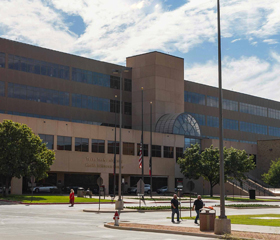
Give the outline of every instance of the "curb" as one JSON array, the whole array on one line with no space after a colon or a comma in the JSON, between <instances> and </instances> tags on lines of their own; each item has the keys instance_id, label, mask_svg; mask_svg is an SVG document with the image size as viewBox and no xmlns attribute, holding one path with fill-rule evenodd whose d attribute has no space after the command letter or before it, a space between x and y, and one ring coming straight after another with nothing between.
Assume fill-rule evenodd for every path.
<instances>
[{"instance_id":1,"label":"curb","mask_svg":"<svg viewBox=\"0 0 280 240\"><path fill-rule=\"evenodd\" d=\"M163 233L169 234L184 235L195 236L200 237L204 237L215 238L222 239L223 237L223 235L220 236L207 234L197 233L179 232L174 231L170 230L166 230L150 229L139 228L127 227L123 227L111 225L105 222L104 227L120 230L128 230L146 232Z\"/></svg>"},{"instance_id":2,"label":"curb","mask_svg":"<svg viewBox=\"0 0 280 240\"><path fill-rule=\"evenodd\" d=\"M18 201L6 200L0 200L0 202L14 203L28 205L64 205L62 204L66 205L68 205L71 203L26 203ZM82 203L81 202L77 203L73 203L76 205L77 204L99 204L99 202L86 202ZM115 202L100 202L100 204L115 204ZM129 202L124 202L127 203L131 203Z\"/></svg>"}]
</instances>

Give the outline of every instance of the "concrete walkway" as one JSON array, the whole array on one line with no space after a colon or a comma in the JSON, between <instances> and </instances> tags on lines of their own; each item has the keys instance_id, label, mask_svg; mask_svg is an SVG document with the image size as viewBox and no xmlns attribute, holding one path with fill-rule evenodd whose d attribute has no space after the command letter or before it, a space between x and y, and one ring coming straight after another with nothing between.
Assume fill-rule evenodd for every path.
<instances>
[{"instance_id":1,"label":"concrete walkway","mask_svg":"<svg viewBox=\"0 0 280 240\"><path fill-rule=\"evenodd\" d=\"M280 234L280 227L263 226L249 225L236 224L232 224L231 227L232 231L254 232L259 233L263 233ZM183 227L187 227L198 228L199 230L199 225L196 224L195 225L193 220L185 220L181 221L178 225L177 223L173 224L170 219L162 219L162 220L136 221L134 219L133 223L142 224L157 225L170 226Z\"/></svg>"}]
</instances>

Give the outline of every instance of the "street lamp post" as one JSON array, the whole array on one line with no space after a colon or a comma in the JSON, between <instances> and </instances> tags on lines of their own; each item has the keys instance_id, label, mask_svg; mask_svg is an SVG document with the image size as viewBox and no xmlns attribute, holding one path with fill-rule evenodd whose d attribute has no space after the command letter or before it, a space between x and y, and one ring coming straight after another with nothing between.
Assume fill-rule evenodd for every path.
<instances>
[{"instance_id":1,"label":"street lamp post","mask_svg":"<svg viewBox=\"0 0 280 240\"><path fill-rule=\"evenodd\" d=\"M220 20L220 2L221 1L217 0L217 15L218 43L218 65L219 99L219 141L220 163L220 214L219 219L215 219L215 234L224 234L231 233L231 226L230 219L227 219L226 215L225 214L225 195L224 174L224 166L223 145L223 118L222 105L223 101L222 86L222 70L221 49L221 41Z\"/></svg>"},{"instance_id":2,"label":"street lamp post","mask_svg":"<svg viewBox=\"0 0 280 240\"><path fill-rule=\"evenodd\" d=\"M114 189L113 194L114 194L114 198L115 198L116 184L116 121L117 105L117 95L115 95L115 102L114 100L115 104L114 108L115 112L115 129L114 144L114 187L113 185Z\"/></svg>"},{"instance_id":3,"label":"street lamp post","mask_svg":"<svg viewBox=\"0 0 280 240\"><path fill-rule=\"evenodd\" d=\"M122 178L121 173L121 166L122 148L122 137L121 133L122 127L122 116L123 112L122 107L123 106L122 101L123 82L123 72L128 72L132 69L130 68L125 67L120 70L113 70L113 74L119 74L120 76L120 100L119 98L120 104L120 111L119 134L119 173L118 192L118 199L115 206L119 213L120 215L120 211L123 210L123 202L121 196L121 182Z\"/></svg>"}]
</instances>

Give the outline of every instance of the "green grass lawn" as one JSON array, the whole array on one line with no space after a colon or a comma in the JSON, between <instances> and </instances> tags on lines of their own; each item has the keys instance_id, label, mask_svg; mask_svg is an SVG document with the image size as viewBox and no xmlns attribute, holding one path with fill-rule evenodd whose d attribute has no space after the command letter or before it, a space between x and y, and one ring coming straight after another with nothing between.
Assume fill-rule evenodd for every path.
<instances>
[{"instance_id":1,"label":"green grass lawn","mask_svg":"<svg viewBox=\"0 0 280 240\"><path fill-rule=\"evenodd\" d=\"M226 200L229 201L247 202L280 202L280 200L278 199L260 199L262 198L256 199L243 198L237 197L233 198L231 197L227 197ZM220 197L216 197L202 196L202 200L205 199L221 200L220 199Z\"/></svg>"},{"instance_id":2,"label":"green grass lawn","mask_svg":"<svg viewBox=\"0 0 280 240\"><path fill-rule=\"evenodd\" d=\"M229 205L225 205L225 207L240 208L272 208L279 207L279 205L274 205L258 204L231 204ZM217 204L216 206L218 206Z\"/></svg>"},{"instance_id":3,"label":"green grass lawn","mask_svg":"<svg viewBox=\"0 0 280 240\"><path fill-rule=\"evenodd\" d=\"M148 197L146 198L147 197L143 198L147 201L172 201L170 200L174 197L173 196L169 198L149 198ZM183 197L185 198L182 197L181 199L178 197L178 201L179 199L181 200L189 200L189 198ZM131 198L129 199L139 200L139 196L138 198Z\"/></svg>"},{"instance_id":4,"label":"green grass lawn","mask_svg":"<svg viewBox=\"0 0 280 240\"><path fill-rule=\"evenodd\" d=\"M69 203L69 196L65 196L43 195L37 195L37 194L32 197L31 195L10 195L6 197L3 198L1 195L0 200L4 200L19 201L25 203ZM95 202L99 202L99 199L97 198L87 198L75 197L75 203L82 203ZM101 198L101 202L113 202L110 200L105 200Z\"/></svg>"},{"instance_id":5,"label":"green grass lawn","mask_svg":"<svg viewBox=\"0 0 280 240\"><path fill-rule=\"evenodd\" d=\"M138 208L140 207L126 207L124 208L130 209L145 210L170 210L171 212L171 207L169 206L157 206L147 207L146 206L142 207ZM189 207L182 207L182 209L189 209Z\"/></svg>"},{"instance_id":6,"label":"green grass lawn","mask_svg":"<svg viewBox=\"0 0 280 240\"><path fill-rule=\"evenodd\" d=\"M235 215L227 216L231 221L232 224L238 224L251 225L270 226L280 227L280 219L280 214L263 214L261 215ZM269 217L279 218L279 219L253 219L257 217L262 217L260 218ZM194 220L195 219L195 215L194 217L182 217L182 219L190 219Z\"/></svg>"}]
</instances>

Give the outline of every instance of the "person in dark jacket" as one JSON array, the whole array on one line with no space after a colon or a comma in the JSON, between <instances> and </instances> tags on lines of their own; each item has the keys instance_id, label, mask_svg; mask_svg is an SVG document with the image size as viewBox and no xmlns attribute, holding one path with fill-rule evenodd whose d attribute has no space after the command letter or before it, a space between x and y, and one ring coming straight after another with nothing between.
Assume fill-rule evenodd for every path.
<instances>
[{"instance_id":1,"label":"person in dark jacket","mask_svg":"<svg viewBox=\"0 0 280 240\"><path fill-rule=\"evenodd\" d=\"M177 199L177 195L175 194L174 193L173 199L171 201L172 219L172 222L175 223L174 220L174 216L176 212L177 216L177 222L181 222L179 220L179 214L178 205L180 205L180 204Z\"/></svg>"},{"instance_id":2,"label":"person in dark jacket","mask_svg":"<svg viewBox=\"0 0 280 240\"><path fill-rule=\"evenodd\" d=\"M195 222L193 223L198 224L197 220L199 219L199 215L200 209L202 209L204 205L202 199L201 201L201 197L199 194L197 198L194 202L193 209L193 210L195 209L197 215L195 219Z\"/></svg>"}]
</instances>

